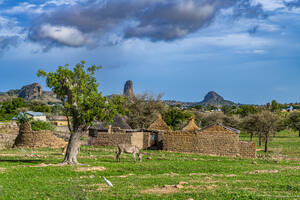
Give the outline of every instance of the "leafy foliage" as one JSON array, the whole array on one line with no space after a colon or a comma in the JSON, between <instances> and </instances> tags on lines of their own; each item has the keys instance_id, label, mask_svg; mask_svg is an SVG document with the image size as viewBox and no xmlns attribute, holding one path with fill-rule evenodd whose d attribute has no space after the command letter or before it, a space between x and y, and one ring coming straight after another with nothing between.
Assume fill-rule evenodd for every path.
<instances>
[{"instance_id":1,"label":"leafy foliage","mask_svg":"<svg viewBox=\"0 0 300 200\"><path fill-rule=\"evenodd\" d=\"M54 131L55 128L54 127L51 123L39 120L33 120L35 121L31 121L31 126L33 131L48 130Z\"/></svg>"},{"instance_id":2,"label":"leafy foliage","mask_svg":"<svg viewBox=\"0 0 300 200\"><path fill-rule=\"evenodd\" d=\"M299 132L299 138L300 136L300 112L294 112L290 114L288 119L288 123L291 128Z\"/></svg>"},{"instance_id":3,"label":"leafy foliage","mask_svg":"<svg viewBox=\"0 0 300 200\"><path fill-rule=\"evenodd\" d=\"M29 117L22 112L20 112L17 116L17 124L20 126L31 121L33 120L31 119L33 118Z\"/></svg>"},{"instance_id":4,"label":"leafy foliage","mask_svg":"<svg viewBox=\"0 0 300 200\"><path fill-rule=\"evenodd\" d=\"M14 99L1 103L0 104L0 121L9 120L10 120L15 116L17 115L19 111L17 110L25 106L24 99L20 98L14 98Z\"/></svg>"},{"instance_id":5,"label":"leafy foliage","mask_svg":"<svg viewBox=\"0 0 300 200\"><path fill-rule=\"evenodd\" d=\"M183 124L189 120L192 117L192 113L179 109L180 108L170 106L167 112L165 112L163 116L164 120L173 130L177 130L182 128Z\"/></svg>"},{"instance_id":6,"label":"leafy foliage","mask_svg":"<svg viewBox=\"0 0 300 200\"><path fill-rule=\"evenodd\" d=\"M160 100L161 96L161 94L154 98L154 95L150 95L146 93L144 94L136 97L127 102L126 107L128 109L127 116L128 118L127 123L133 128L148 128L150 124L154 121L159 113L161 114L165 112L166 108L166 105Z\"/></svg>"},{"instance_id":7,"label":"leafy foliage","mask_svg":"<svg viewBox=\"0 0 300 200\"><path fill-rule=\"evenodd\" d=\"M101 68L100 66L93 65L89 67L85 68L85 62L81 60L73 69L69 69L68 65L58 67L57 71L46 73L45 71L39 70L37 74L39 76L46 77L47 86L51 89L62 102L64 115L67 117L68 125L71 135L63 164L78 164L77 158L78 150L78 142L80 138L96 120L109 123L112 123L113 119L119 112L123 112L124 110L122 105L125 100L125 97L116 96L111 100L107 97L103 97L101 92L98 92L98 84L95 77L95 72Z\"/></svg>"},{"instance_id":8,"label":"leafy foliage","mask_svg":"<svg viewBox=\"0 0 300 200\"><path fill-rule=\"evenodd\" d=\"M126 99L122 97L116 97L112 100L102 96L101 92L98 92L98 88L99 84L96 82L95 71L101 69L101 67L93 65L90 67L85 68L85 62L82 61L76 65L73 70L69 69L67 64L63 67L59 66L56 72L51 72L47 73L41 70L38 71L38 76L46 77L46 81L47 85L63 103L63 110L68 119L72 118L72 126L69 130L73 133L81 129L80 131L85 131L96 120L111 122L117 113L123 111L122 104Z\"/></svg>"}]
</instances>

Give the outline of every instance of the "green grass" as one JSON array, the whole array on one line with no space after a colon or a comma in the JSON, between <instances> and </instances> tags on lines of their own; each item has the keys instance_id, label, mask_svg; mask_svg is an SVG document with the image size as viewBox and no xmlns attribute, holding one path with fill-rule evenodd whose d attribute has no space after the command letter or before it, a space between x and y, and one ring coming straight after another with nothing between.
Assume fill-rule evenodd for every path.
<instances>
[{"instance_id":1,"label":"green grass","mask_svg":"<svg viewBox=\"0 0 300 200\"><path fill-rule=\"evenodd\" d=\"M292 159L293 158L300 158L300 138L298 132L297 132L290 130L285 130L276 134L274 138L273 136L270 141L268 146L270 151L269 154L278 154L282 155L287 156ZM242 133L240 136L240 140L249 141L249 135L247 134ZM260 148L258 145L258 138L254 136L253 140L255 141L257 145L257 149L259 149L263 150L264 148L264 142Z\"/></svg>"},{"instance_id":2,"label":"green grass","mask_svg":"<svg viewBox=\"0 0 300 200\"><path fill-rule=\"evenodd\" d=\"M130 155L122 155L120 164L114 161L115 148L93 147L84 146L81 150L78 159L82 166L50 166L42 167L40 163L53 164L61 162L63 158L60 150L42 149L12 149L0 151L0 199L160 199L222 199L300 199L300 160L280 160L271 158L248 159L225 157L217 157L159 151L144 151L143 163L133 163ZM299 145L293 143L299 141L296 134L282 131L270 144L271 150L281 148L282 152L292 156L299 155ZM172 192L165 194L160 193L165 185L175 185L182 181L186 182L181 189L173 188ZM76 172L76 168L91 166L104 166L106 171L96 171ZM114 184L112 188L106 186L102 176L104 176ZM256 170L268 170L264 173L248 174ZM161 189L150 193L146 192L154 188ZM277 170L273 174L271 170Z\"/></svg>"}]
</instances>

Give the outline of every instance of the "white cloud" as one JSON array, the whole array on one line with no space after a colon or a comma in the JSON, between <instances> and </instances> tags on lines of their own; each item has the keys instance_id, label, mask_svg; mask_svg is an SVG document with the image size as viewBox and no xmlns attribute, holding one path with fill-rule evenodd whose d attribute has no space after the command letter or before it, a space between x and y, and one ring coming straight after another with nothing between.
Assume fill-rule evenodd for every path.
<instances>
[{"instance_id":1,"label":"white cloud","mask_svg":"<svg viewBox=\"0 0 300 200\"><path fill-rule=\"evenodd\" d=\"M2 10L1 12L6 14L10 14L27 13L42 13L43 11L43 9L39 6L38 5L25 2L22 3L16 6L12 7L8 9Z\"/></svg>"},{"instance_id":2,"label":"white cloud","mask_svg":"<svg viewBox=\"0 0 300 200\"><path fill-rule=\"evenodd\" d=\"M260 54L261 55L266 53L266 51L261 49L256 49L252 51L254 52L252 53L256 54Z\"/></svg>"},{"instance_id":3,"label":"white cloud","mask_svg":"<svg viewBox=\"0 0 300 200\"><path fill-rule=\"evenodd\" d=\"M73 27L59 26L53 26L49 24L43 24L38 32L40 38L49 39L62 43L69 46L73 46L75 47L80 46L87 42L88 42L88 40L86 36L81 32L77 29Z\"/></svg>"},{"instance_id":4,"label":"white cloud","mask_svg":"<svg viewBox=\"0 0 300 200\"><path fill-rule=\"evenodd\" d=\"M254 5L257 4L261 4L263 6L264 10L271 11L273 11L278 9L283 8L285 7L284 2L283 0L252 0L252 2Z\"/></svg>"},{"instance_id":5,"label":"white cloud","mask_svg":"<svg viewBox=\"0 0 300 200\"><path fill-rule=\"evenodd\" d=\"M24 32L24 28L18 25L18 22L12 19L10 19L0 16L0 36L18 36L24 38L25 38L26 33Z\"/></svg>"},{"instance_id":6,"label":"white cloud","mask_svg":"<svg viewBox=\"0 0 300 200\"><path fill-rule=\"evenodd\" d=\"M43 4L42 3L42 7L44 7L50 5L60 6L65 5L75 5L79 3L80 2L84 2L88 0L49 0L47 1Z\"/></svg>"}]
</instances>

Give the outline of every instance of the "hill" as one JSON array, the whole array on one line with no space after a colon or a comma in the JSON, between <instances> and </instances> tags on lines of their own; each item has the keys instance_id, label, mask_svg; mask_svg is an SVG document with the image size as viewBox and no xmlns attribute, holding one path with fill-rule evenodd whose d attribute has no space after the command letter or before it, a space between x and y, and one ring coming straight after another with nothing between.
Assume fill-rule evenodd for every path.
<instances>
[{"instance_id":1,"label":"hill","mask_svg":"<svg viewBox=\"0 0 300 200\"><path fill-rule=\"evenodd\" d=\"M5 101L14 98L22 98L27 101L38 100L38 101L47 102L60 102L60 100L58 100L52 92L48 91L43 91L41 86L37 83L33 83L33 84L23 86L21 89L16 89L10 90L7 92L1 92L0 95L0 101Z\"/></svg>"},{"instance_id":2,"label":"hill","mask_svg":"<svg viewBox=\"0 0 300 200\"><path fill-rule=\"evenodd\" d=\"M236 104L234 102L227 100L226 100L221 96L215 92L214 91L210 91L204 98L205 99L198 104L200 104L204 106L210 105L217 106L232 105Z\"/></svg>"}]
</instances>

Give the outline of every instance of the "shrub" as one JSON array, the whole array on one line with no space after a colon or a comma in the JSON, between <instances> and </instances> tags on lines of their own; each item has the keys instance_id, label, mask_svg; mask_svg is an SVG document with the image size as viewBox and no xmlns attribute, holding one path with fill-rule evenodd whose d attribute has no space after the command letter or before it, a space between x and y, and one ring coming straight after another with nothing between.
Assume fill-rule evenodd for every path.
<instances>
[{"instance_id":1,"label":"shrub","mask_svg":"<svg viewBox=\"0 0 300 200\"><path fill-rule=\"evenodd\" d=\"M31 121L32 130L35 131L45 130L49 130L54 131L55 128L54 127L51 123L39 120L34 120L36 121Z\"/></svg>"}]
</instances>

